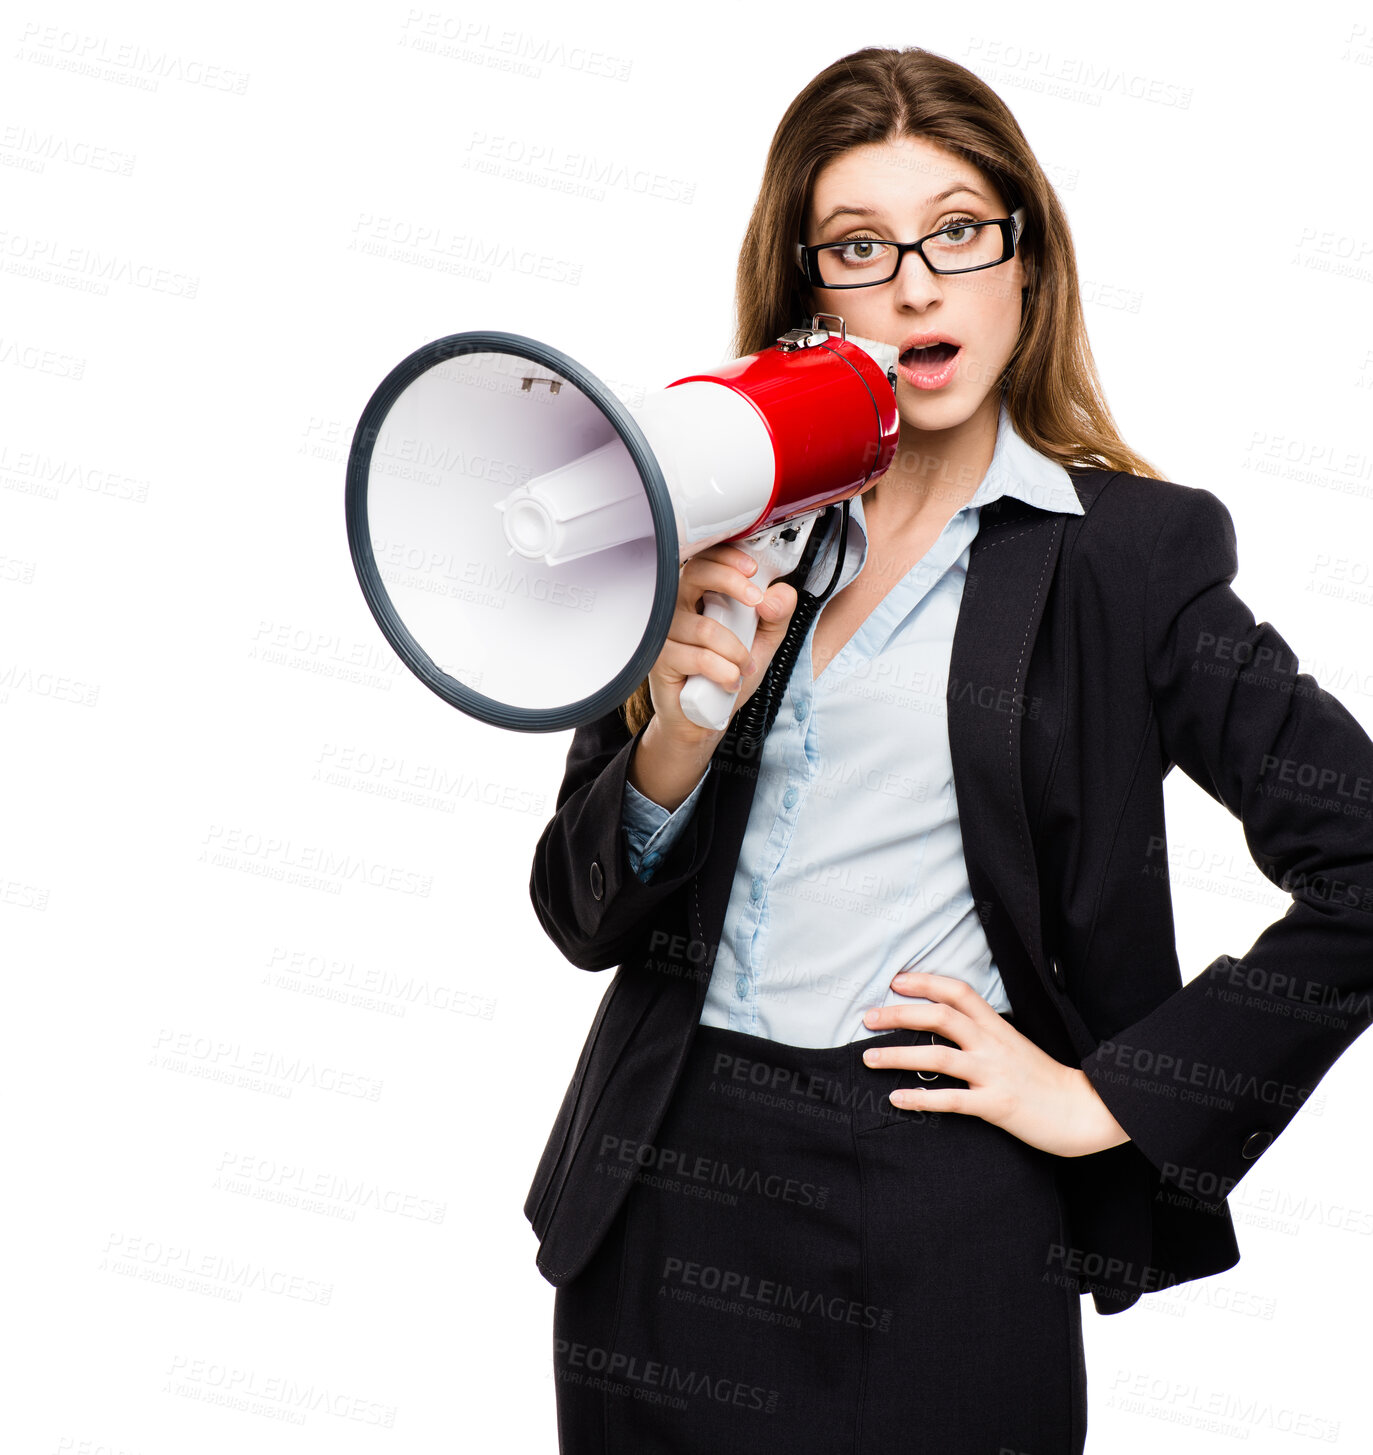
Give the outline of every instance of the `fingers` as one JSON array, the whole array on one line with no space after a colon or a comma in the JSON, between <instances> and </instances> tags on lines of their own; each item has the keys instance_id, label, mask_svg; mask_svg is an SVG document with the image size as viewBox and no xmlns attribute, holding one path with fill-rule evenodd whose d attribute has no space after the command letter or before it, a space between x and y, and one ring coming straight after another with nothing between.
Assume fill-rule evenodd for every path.
<instances>
[{"instance_id":1,"label":"fingers","mask_svg":"<svg viewBox=\"0 0 1373 1455\"><path fill-rule=\"evenodd\" d=\"M732 649L727 647L719 651L677 642L665 647L659 660L669 671L684 678L700 674L708 677L726 689L735 690L741 685L741 678L753 670L752 658L742 647L735 635L722 628L735 645ZM743 655L744 661L736 661L739 654Z\"/></svg>"},{"instance_id":2,"label":"fingers","mask_svg":"<svg viewBox=\"0 0 1373 1455\"><path fill-rule=\"evenodd\" d=\"M703 593L710 590L732 597L754 608L763 599L764 590L749 578L756 573L756 563L744 552L730 547L729 553L732 559L728 561L714 558L705 553L693 558L682 569L679 581L678 608L695 613Z\"/></svg>"},{"instance_id":3,"label":"fingers","mask_svg":"<svg viewBox=\"0 0 1373 1455\"><path fill-rule=\"evenodd\" d=\"M703 674L730 690L742 686L742 679L756 669L756 660L735 632L701 610L702 597L706 590L729 596L758 611L762 602L770 613L776 604L765 600L765 592L749 578L756 573L758 563L741 548L717 544L687 561L681 572L677 609L669 633L669 642L678 646L670 651L666 643L663 655L666 665L685 676Z\"/></svg>"},{"instance_id":4,"label":"fingers","mask_svg":"<svg viewBox=\"0 0 1373 1455\"><path fill-rule=\"evenodd\" d=\"M670 687L678 689L691 676L703 675L729 691L741 691L747 682L759 680L772 656L799 599L794 587L778 581L763 589L753 580L758 568L756 560L740 547L719 543L698 553L681 566L678 599L668 636L649 679L657 675L665 698ZM751 651L735 632L704 612L701 601L707 590L731 597L753 610L759 617Z\"/></svg>"},{"instance_id":5,"label":"fingers","mask_svg":"<svg viewBox=\"0 0 1373 1455\"><path fill-rule=\"evenodd\" d=\"M702 550L689 559L682 567L684 571L698 564L713 561L731 566L747 576L756 573L757 563L751 555L740 547L725 543L717 543Z\"/></svg>"},{"instance_id":6,"label":"fingers","mask_svg":"<svg viewBox=\"0 0 1373 1455\"><path fill-rule=\"evenodd\" d=\"M907 970L901 972L892 979L891 988L906 996L926 998L946 1009L942 1018L922 1020L921 1025L936 1029L955 1022L961 1015L987 1026L994 1020L1000 1024L1001 1018L986 1000L964 979L932 972Z\"/></svg>"},{"instance_id":7,"label":"fingers","mask_svg":"<svg viewBox=\"0 0 1373 1455\"><path fill-rule=\"evenodd\" d=\"M956 1069L960 1058L968 1053L958 1045L946 1046L932 1042L906 1046L900 1045L869 1048L863 1052L863 1061L868 1067L908 1069L929 1073L943 1073L964 1079L963 1072Z\"/></svg>"},{"instance_id":8,"label":"fingers","mask_svg":"<svg viewBox=\"0 0 1373 1455\"><path fill-rule=\"evenodd\" d=\"M762 601L756 608L760 618L760 630L765 628L774 631L780 636L784 631L799 601L799 596L794 585L778 580L769 587Z\"/></svg>"},{"instance_id":9,"label":"fingers","mask_svg":"<svg viewBox=\"0 0 1373 1455\"><path fill-rule=\"evenodd\" d=\"M686 676L704 673L728 688L736 687L739 677L755 669L752 654L733 630L711 617L688 612L678 612L674 618L661 658L669 668Z\"/></svg>"}]
</instances>

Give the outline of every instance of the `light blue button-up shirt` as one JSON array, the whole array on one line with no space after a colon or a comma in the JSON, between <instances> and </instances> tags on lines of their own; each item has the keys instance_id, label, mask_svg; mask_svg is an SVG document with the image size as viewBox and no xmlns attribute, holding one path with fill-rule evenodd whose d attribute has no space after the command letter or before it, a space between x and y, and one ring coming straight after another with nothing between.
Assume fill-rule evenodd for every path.
<instances>
[{"instance_id":1,"label":"light blue button-up shirt","mask_svg":"<svg viewBox=\"0 0 1373 1455\"><path fill-rule=\"evenodd\" d=\"M1020 439L1002 405L993 459L973 498L954 513L927 554L897 581L817 680L813 678L812 621L760 758L759 775L700 1021L800 1046L833 1046L882 1033L862 1024L868 1008L909 1001L889 983L901 969L917 968L966 979L998 1012L1012 1009L973 902L963 854L949 749L946 700L950 651L981 507L1007 493L1045 510L1084 513L1067 470ZM672 814L625 782L623 822L631 868L645 882L693 811L710 765L690 795ZM862 571L869 551L860 495L850 499L849 538L836 594ZM829 541L816 555L806 589L820 593L833 572L838 541Z\"/></svg>"}]
</instances>

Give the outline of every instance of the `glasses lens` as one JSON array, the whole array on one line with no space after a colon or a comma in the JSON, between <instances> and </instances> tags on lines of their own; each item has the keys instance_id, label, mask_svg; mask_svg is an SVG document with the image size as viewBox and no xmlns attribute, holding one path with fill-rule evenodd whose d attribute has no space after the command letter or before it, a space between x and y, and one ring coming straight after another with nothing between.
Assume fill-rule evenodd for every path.
<instances>
[{"instance_id":1,"label":"glasses lens","mask_svg":"<svg viewBox=\"0 0 1373 1455\"><path fill-rule=\"evenodd\" d=\"M898 250L889 243L874 239L857 238L823 248L816 255L823 286L885 282L894 275ZM1002 230L996 223L969 223L947 229L924 243L924 253L936 271L951 272L980 267L1000 261L1004 247Z\"/></svg>"},{"instance_id":2,"label":"glasses lens","mask_svg":"<svg viewBox=\"0 0 1373 1455\"><path fill-rule=\"evenodd\" d=\"M1004 245L1001 227L994 223L969 223L950 228L925 242L924 247L927 256L936 269L950 271L983 266L1000 260Z\"/></svg>"},{"instance_id":3,"label":"glasses lens","mask_svg":"<svg viewBox=\"0 0 1373 1455\"><path fill-rule=\"evenodd\" d=\"M888 244L874 239L856 238L847 242L822 248L816 256L822 281L825 286L882 282L894 274L897 255L896 249Z\"/></svg>"}]
</instances>

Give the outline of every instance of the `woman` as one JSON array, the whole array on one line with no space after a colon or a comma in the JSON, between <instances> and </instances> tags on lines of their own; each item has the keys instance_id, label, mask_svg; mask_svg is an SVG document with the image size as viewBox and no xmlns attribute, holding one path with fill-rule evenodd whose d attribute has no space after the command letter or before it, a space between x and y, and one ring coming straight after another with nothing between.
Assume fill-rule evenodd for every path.
<instances>
[{"instance_id":1,"label":"woman","mask_svg":"<svg viewBox=\"0 0 1373 1455\"><path fill-rule=\"evenodd\" d=\"M1196 997L1165 996L1154 968L1128 966L1130 895L1139 895L1138 945L1166 918L1166 877L1145 861L1163 773L1174 760L1232 807L1256 796L1224 776L1309 741L1339 767L1373 777L1373 742L1320 690L1297 729L1294 703L1233 668L1246 740L1220 708L1216 648L1188 614L1226 584L1228 516L1190 556L1181 527L1139 529L1171 487L1120 441L1094 381L1064 214L1011 114L974 74L926 51L865 49L826 68L793 101L777 130L738 269L739 355L821 311L901 350L897 460L853 505L843 542L832 531L795 575L755 599L744 552L721 544L686 562L669 641L622 716L577 731L555 817L539 842L530 889L542 923L574 964L622 967L598 1014L526 1205L553 1282L560 1443L563 1451L1082 1451L1087 1427L1079 1293L1125 1307L1150 1287L1228 1268L1238 1255L1213 1168L1243 1170L1286 1120L1208 1120L1106 1037L1127 1026L1156 1067L1214 1037L1312 1085L1366 1021L1346 1020L1322 1040L1237 1005L1199 1017ZM1357 852L1275 852L1265 872L1340 867L1359 891L1341 923L1354 981L1373 950L1371 835L1333 813L1321 835L1358 833ZM680 712L681 685L696 672L738 689L741 709L766 680L778 707L754 762L736 733L701 730ZM751 650L697 609L707 589L755 604L761 621ZM1033 861L1044 877L1043 940L1055 947L1041 984L1012 933L1039 923ZM779 675L770 671L804 587L826 601ZM999 575L1025 584L1026 616L976 617ZM1095 944L1112 960L1114 1004L1081 978ZM1140 1249L1098 1284L1081 1275L1094 1249ZM982 692L1005 661L1039 693ZM1064 1189L1084 1167L1119 1176L1080 1187L1071 1208ZM1245 811L1253 845L1266 831L1272 803ZM1111 632L1086 652L1098 615ZM1022 552L1048 541L1038 568ZM1245 640L1284 644L1266 627Z\"/></svg>"}]
</instances>

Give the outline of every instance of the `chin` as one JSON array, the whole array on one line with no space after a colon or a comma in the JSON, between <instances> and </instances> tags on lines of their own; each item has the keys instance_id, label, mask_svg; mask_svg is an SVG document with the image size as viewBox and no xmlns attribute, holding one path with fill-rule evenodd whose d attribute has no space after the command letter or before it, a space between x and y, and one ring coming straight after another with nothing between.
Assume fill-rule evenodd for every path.
<instances>
[{"instance_id":1,"label":"chin","mask_svg":"<svg viewBox=\"0 0 1373 1455\"><path fill-rule=\"evenodd\" d=\"M898 412L902 423L916 430L928 432L953 428L966 422L972 415L980 402L948 392L936 394L925 394L908 387L898 392Z\"/></svg>"}]
</instances>

